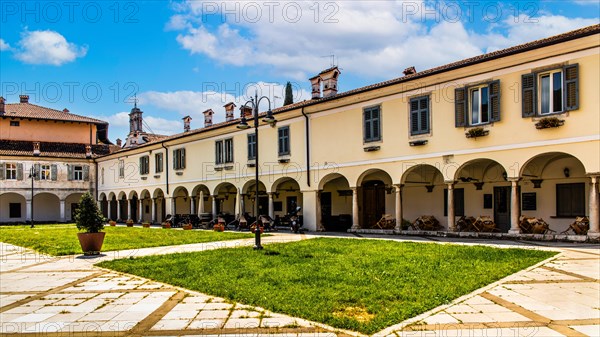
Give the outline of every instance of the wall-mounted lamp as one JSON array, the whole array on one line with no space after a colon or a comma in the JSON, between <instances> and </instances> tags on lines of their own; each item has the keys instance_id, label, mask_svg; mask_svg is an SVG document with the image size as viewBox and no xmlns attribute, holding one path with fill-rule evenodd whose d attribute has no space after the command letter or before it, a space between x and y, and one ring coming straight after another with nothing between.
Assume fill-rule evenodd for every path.
<instances>
[{"instance_id":1,"label":"wall-mounted lamp","mask_svg":"<svg viewBox=\"0 0 600 337\"><path fill-rule=\"evenodd\" d=\"M568 167L565 167L563 171L565 177L568 178L570 177L570 171Z\"/></svg>"}]
</instances>

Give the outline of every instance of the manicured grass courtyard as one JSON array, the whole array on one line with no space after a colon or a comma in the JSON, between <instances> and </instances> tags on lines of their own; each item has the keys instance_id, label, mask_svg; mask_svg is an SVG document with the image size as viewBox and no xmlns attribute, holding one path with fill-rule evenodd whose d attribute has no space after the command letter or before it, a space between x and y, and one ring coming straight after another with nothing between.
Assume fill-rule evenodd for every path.
<instances>
[{"instance_id":1,"label":"manicured grass courtyard","mask_svg":"<svg viewBox=\"0 0 600 337\"><path fill-rule=\"evenodd\" d=\"M373 240L321 238L291 243L266 245L264 251L255 251L246 247L191 253L183 253L166 256L152 256L101 262L101 266L206 293L249 305L259 306L273 311L324 323L332 326L370 334L436 307L552 256L554 252L516 249L502 249L487 247L414 243Z\"/></svg>"},{"instance_id":2,"label":"manicured grass courtyard","mask_svg":"<svg viewBox=\"0 0 600 337\"><path fill-rule=\"evenodd\" d=\"M249 233L216 232L210 231L191 231L154 229L135 227L131 228L125 227L113 227L107 226L103 229L106 233L102 251L109 251L129 249L197 243L249 238L254 236ZM34 249L40 252L56 256L78 254L82 253L77 236L78 231L74 223L64 225L36 225L34 229L27 226L0 226L0 241Z\"/></svg>"}]
</instances>

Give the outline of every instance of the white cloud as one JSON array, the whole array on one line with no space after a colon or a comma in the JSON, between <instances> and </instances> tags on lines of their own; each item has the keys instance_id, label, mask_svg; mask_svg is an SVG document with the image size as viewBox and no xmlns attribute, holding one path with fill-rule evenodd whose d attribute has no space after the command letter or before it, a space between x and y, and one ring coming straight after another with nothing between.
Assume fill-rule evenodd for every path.
<instances>
[{"instance_id":1,"label":"white cloud","mask_svg":"<svg viewBox=\"0 0 600 337\"><path fill-rule=\"evenodd\" d=\"M0 51L8 51L12 49L10 45L2 39L0 37Z\"/></svg>"},{"instance_id":2,"label":"white cloud","mask_svg":"<svg viewBox=\"0 0 600 337\"><path fill-rule=\"evenodd\" d=\"M403 69L414 65L418 71L502 48L553 35L596 23L597 19L581 19L541 13L535 18L504 16L499 22L489 26L489 32L468 31L463 21L474 19L464 17L460 20L452 20L455 16L448 11L455 7L431 6L432 2L380 1L376 2L344 1L320 3L318 13L314 1L247 2L223 3L195 1L189 1L186 6L177 6L177 13L171 19L170 27L178 27L179 33L177 39L182 48L193 54L204 55L221 64L240 66L261 66L277 74L298 80L304 80L329 66L329 58L323 56L335 54L343 70L366 77L387 78L401 75ZM296 16L299 7L302 15Z\"/></svg>"},{"instance_id":3,"label":"white cloud","mask_svg":"<svg viewBox=\"0 0 600 337\"><path fill-rule=\"evenodd\" d=\"M22 37L19 43L19 48L15 53L15 57L25 63L34 64L45 64L57 66L74 61L76 58L85 56L88 48L85 46L78 46L67 41L64 36L54 31L46 30L44 31L26 31L22 33Z\"/></svg>"},{"instance_id":4,"label":"white cloud","mask_svg":"<svg viewBox=\"0 0 600 337\"><path fill-rule=\"evenodd\" d=\"M144 122L144 130L147 132L151 132L157 134L170 135L182 132L183 130L183 122L180 120L171 120L163 118L151 116L148 112L144 112L143 120ZM119 112L109 116L96 116L92 117L110 122L110 129L114 132L120 133L115 137L125 139L129 130L129 112Z\"/></svg>"},{"instance_id":5,"label":"white cloud","mask_svg":"<svg viewBox=\"0 0 600 337\"><path fill-rule=\"evenodd\" d=\"M213 119L214 124L225 120L225 113L223 105L230 102L235 102L237 106L235 116L239 118L239 107L245 103L256 91L259 96L268 96L272 103L272 108L279 107L282 105L285 94L285 84L259 82L259 83L236 87L232 92L226 92L221 90L191 91L158 92L154 91L145 92L138 95L141 105L147 106L149 105L154 106L163 110L176 112L182 117L189 114L193 119L192 124L192 128L199 128L203 127L204 119L202 112L211 109L215 112ZM306 91L293 84L294 92L294 102L310 99L310 94ZM265 111L268 106L267 101L261 101L261 111ZM180 133L182 126L176 128ZM145 120L150 117L144 116ZM148 107L146 110L151 111Z\"/></svg>"}]
</instances>

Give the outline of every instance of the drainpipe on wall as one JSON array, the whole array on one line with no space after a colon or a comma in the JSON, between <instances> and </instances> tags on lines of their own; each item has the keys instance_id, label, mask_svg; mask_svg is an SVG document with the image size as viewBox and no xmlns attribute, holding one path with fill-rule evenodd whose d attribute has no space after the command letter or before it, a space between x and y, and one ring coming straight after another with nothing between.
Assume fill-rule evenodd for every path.
<instances>
[{"instance_id":1,"label":"drainpipe on wall","mask_svg":"<svg viewBox=\"0 0 600 337\"><path fill-rule=\"evenodd\" d=\"M165 159L164 166L165 164L166 182L166 194L169 195L169 173L168 175L169 167L169 154L168 149L169 148L165 147L164 142L161 142L161 146L165 149Z\"/></svg>"},{"instance_id":2,"label":"drainpipe on wall","mask_svg":"<svg viewBox=\"0 0 600 337\"><path fill-rule=\"evenodd\" d=\"M302 107L301 110L302 115L305 117L305 122L306 144L306 164L307 180L307 184L310 188L311 185L310 168L310 140L309 135L310 131L309 118L305 112L304 111L304 107Z\"/></svg>"}]
</instances>

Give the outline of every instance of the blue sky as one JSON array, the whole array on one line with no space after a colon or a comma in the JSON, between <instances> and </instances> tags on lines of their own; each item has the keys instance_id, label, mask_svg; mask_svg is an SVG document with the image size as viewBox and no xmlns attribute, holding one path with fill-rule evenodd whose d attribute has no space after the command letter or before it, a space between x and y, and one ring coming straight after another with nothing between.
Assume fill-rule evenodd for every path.
<instances>
[{"instance_id":1,"label":"blue sky","mask_svg":"<svg viewBox=\"0 0 600 337\"><path fill-rule=\"evenodd\" d=\"M283 87L288 80L294 84L295 101L310 99L308 78L331 65L332 61L342 69L339 87L342 91L401 76L406 67L415 66L418 71L488 52L598 23L600 10L598 0L567 1L286 1L23 1L3 0L0 4L0 94L10 103L18 101L18 94L29 94L32 103L107 120L110 124L110 139L125 138L128 131L127 113L132 108L132 95L137 94L148 128L155 133L171 134L183 131L182 116L193 116L192 128L203 127L203 110L213 108L216 122L224 120L224 104L231 101L241 102L256 90L273 98L277 107L283 103Z\"/></svg>"}]
</instances>

